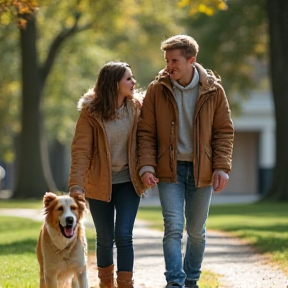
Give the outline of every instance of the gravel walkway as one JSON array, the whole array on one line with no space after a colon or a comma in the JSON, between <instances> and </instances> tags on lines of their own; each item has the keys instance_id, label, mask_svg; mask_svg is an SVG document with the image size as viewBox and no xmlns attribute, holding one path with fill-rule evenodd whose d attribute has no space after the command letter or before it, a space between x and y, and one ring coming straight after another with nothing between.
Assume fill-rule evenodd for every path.
<instances>
[{"instance_id":1,"label":"gravel walkway","mask_svg":"<svg viewBox=\"0 0 288 288\"><path fill-rule=\"evenodd\" d=\"M269 265L267 258L254 252L253 249L244 244L239 240L224 233L209 230L207 234L207 244L203 266L203 270L208 270L219 275L220 288L286 288L288 278L278 269ZM146 228L143 222L137 221L134 231L135 263L135 287L156 288L164 288L166 283L164 276L164 263L162 249L162 232L152 231Z\"/></svg>"},{"instance_id":2,"label":"gravel walkway","mask_svg":"<svg viewBox=\"0 0 288 288\"><path fill-rule=\"evenodd\" d=\"M268 259L261 255L255 253L253 249L246 245L240 240L230 236L229 234L209 230L207 234L207 245L202 270L208 270L219 275L220 288L288 288L287 283L288 277L278 269L270 265ZM148 229L144 221L136 220L134 231L134 239L135 261L134 272L135 288L161 288L165 287L164 266L164 262L162 248L162 232ZM41 210L17 209L17 213L14 209L0 209L0 215L7 215L31 218L37 220L42 220L43 218ZM90 255L88 263L89 269L89 287L98 287L97 272L95 259L94 255ZM90 214L87 214L85 224L87 227L92 225Z\"/></svg>"}]
</instances>

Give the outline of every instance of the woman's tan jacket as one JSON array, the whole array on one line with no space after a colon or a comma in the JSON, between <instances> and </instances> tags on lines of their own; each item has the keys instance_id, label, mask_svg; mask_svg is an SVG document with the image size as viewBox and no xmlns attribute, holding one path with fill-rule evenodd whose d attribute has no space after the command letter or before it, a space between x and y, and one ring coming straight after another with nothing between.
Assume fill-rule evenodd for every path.
<instances>
[{"instance_id":1,"label":"woman's tan jacket","mask_svg":"<svg viewBox=\"0 0 288 288\"><path fill-rule=\"evenodd\" d=\"M224 91L218 78L209 70L204 69L200 64L194 63L200 77L199 84L199 92L195 108L193 124L193 164L195 185L198 187L212 185L212 174L214 170L219 169L229 173L231 169L234 131L229 105ZM156 172L156 176L160 181L177 183L177 154L178 124L178 111L177 104L174 98L172 84L168 75L160 75L149 85L142 107L138 125L138 171L144 166L153 166Z\"/></svg>"},{"instance_id":2,"label":"woman's tan jacket","mask_svg":"<svg viewBox=\"0 0 288 288\"><path fill-rule=\"evenodd\" d=\"M109 146L102 120L98 117L89 113L87 109L91 100L88 98L81 98L82 110L76 125L76 128L71 148L71 167L69 181L69 188L75 185L82 187L85 192L85 197L110 202L112 190L112 181L111 158ZM131 180L138 195L140 196L146 189L141 180L137 172L136 165L137 165L136 136L137 125L140 112L140 103L133 99L133 113L135 113L134 121L128 143L128 162Z\"/></svg>"}]
</instances>

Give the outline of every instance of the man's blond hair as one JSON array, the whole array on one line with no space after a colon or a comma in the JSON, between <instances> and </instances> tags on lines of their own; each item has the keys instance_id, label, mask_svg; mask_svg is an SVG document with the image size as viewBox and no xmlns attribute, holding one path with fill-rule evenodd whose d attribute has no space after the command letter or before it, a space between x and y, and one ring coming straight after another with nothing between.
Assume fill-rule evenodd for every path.
<instances>
[{"instance_id":1,"label":"man's blond hair","mask_svg":"<svg viewBox=\"0 0 288 288\"><path fill-rule=\"evenodd\" d=\"M199 45L193 37L186 35L176 35L167 39L161 43L161 50L164 51L179 49L180 49L182 54L186 59L190 59L192 57L196 57L198 53L199 49Z\"/></svg>"}]
</instances>

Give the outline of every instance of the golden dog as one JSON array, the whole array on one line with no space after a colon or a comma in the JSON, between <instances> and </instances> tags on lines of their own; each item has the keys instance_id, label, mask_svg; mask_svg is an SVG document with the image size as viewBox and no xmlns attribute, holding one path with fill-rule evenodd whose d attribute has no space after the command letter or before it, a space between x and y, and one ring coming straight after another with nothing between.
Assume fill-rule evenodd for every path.
<instances>
[{"instance_id":1,"label":"golden dog","mask_svg":"<svg viewBox=\"0 0 288 288\"><path fill-rule=\"evenodd\" d=\"M73 197L67 195L59 196L51 192L46 192L43 199L45 220L41 230L36 249L40 270L40 288L62 288L71 287L88 288L86 267L87 245L84 226L81 221L86 211L86 204L84 196L80 195Z\"/></svg>"}]
</instances>

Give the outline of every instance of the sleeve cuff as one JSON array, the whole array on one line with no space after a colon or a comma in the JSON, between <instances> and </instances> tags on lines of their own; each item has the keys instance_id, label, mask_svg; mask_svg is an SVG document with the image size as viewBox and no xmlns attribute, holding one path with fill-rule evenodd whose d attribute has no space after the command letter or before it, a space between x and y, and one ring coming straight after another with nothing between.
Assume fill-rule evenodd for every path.
<instances>
[{"instance_id":1,"label":"sleeve cuff","mask_svg":"<svg viewBox=\"0 0 288 288\"><path fill-rule=\"evenodd\" d=\"M139 175L141 178L143 174L147 172L149 172L153 174L155 174L155 170L153 166L143 166L139 171Z\"/></svg>"}]
</instances>

